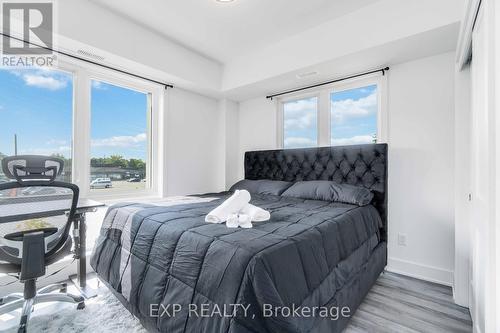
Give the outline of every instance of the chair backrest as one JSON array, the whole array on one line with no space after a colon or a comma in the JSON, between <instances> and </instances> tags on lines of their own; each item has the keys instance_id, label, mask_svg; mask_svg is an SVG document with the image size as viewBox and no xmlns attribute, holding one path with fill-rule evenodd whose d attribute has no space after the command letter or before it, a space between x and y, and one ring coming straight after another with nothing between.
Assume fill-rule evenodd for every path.
<instances>
[{"instance_id":1,"label":"chair backrest","mask_svg":"<svg viewBox=\"0 0 500 333\"><path fill-rule=\"evenodd\" d=\"M33 155L22 155L18 156L3 157L2 161L2 169L6 177L10 179L14 179L21 183L23 182L37 180L50 182L55 180L57 176L61 174L64 166L64 162L61 158Z\"/></svg>"},{"instance_id":2,"label":"chair backrest","mask_svg":"<svg viewBox=\"0 0 500 333\"><path fill-rule=\"evenodd\" d=\"M56 177L61 174L65 162L60 158L30 155L5 157L2 161L2 170L6 177L15 181L0 183L0 250L3 258L12 263L19 264L22 256L22 233L28 231L43 231L45 235L45 257L49 258L65 245L76 210L79 194L79 188L73 184L57 181Z\"/></svg>"}]
</instances>

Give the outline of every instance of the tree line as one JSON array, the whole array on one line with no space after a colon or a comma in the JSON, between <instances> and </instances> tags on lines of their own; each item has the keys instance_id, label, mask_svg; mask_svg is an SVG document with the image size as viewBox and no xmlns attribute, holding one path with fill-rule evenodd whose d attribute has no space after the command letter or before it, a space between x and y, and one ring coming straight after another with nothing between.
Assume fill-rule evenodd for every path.
<instances>
[{"instance_id":1,"label":"tree line","mask_svg":"<svg viewBox=\"0 0 500 333\"><path fill-rule=\"evenodd\" d=\"M91 167L114 167L131 169L138 170L145 170L146 164L143 160L131 158L132 159L127 159L120 155L112 155L108 157L95 157L91 158ZM63 155L59 154L52 154L51 157L55 157L59 158L63 160L65 165L65 169L70 168L72 162L71 158L67 158ZM7 156L0 152L0 160Z\"/></svg>"},{"instance_id":2,"label":"tree line","mask_svg":"<svg viewBox=\"0 0 500 333\"><path fill-rule=\"evenodd\" d=\"M96 167L113 167L126 168L138 170L145 170L146 165L144 161L140 159L136 159L132 158L130 159L126 159L120 155L112 155L108 157L91 158L91 166Z\"/></svg>"}]
</instances>

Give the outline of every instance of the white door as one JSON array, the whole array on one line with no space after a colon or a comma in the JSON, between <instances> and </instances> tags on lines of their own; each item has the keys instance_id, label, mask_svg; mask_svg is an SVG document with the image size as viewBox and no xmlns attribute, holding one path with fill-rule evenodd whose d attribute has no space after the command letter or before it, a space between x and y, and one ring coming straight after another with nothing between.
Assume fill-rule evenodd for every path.
<instances>
[{"instance_id":1,"label":"white door","mask_svg":"<svg viewBox=\"0 0 500 333\"><path fill-rule=\"evenodd\" d=\"M494 160L493 148L494 130L490 104L491 98L491 76L492 60L490 54L492 46L488 43L490 31L488 27L489 21L488 8L491 2L484 1L478 15L473 33L473 56L471 64L472 81L471 144L471 176L472 194L471 235L472 239L471 288L470 306L475 332L487 332L491 331L492 316L491 299L494 295L489 288L494 285L492 280L495 276L491 270L494 266L494 257L491 253L492 240L491 236L495 231L491 224L493 220L491 201L494 188L493 184Z\"/></svg>"}]
</instances>

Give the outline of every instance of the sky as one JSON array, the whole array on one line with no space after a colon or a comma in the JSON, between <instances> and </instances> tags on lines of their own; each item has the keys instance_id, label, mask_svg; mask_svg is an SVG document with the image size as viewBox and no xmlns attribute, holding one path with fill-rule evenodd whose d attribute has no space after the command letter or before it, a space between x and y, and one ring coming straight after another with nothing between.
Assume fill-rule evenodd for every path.
<instances>
[{"instance_id":1,"label":"sky","mask_svg":"<svg viewBox=\"0 0 500 333\"><path fill-rule=\"evenodd\" d=\"M144 93L97 81L92 81L91 100L91 157L100 157L114 155L121 155L127 158L135 158L146 160L147 144L147 119L148 95Z\"/></svg>"},{"instance_id":2,"label":"sky","mask_svg":"<svg viewBox=\"0 0 500 333\"><path fill-rule=\"evenodd\" d=\"M12 70L0 69L0 152L7 155L14 155L14 133L18 138L18 154L39 154L48 155L56 153L71 158L73 88L72 75L64 72L45 69L32 69ZM101 157L118 154L128 158L146 159L147 104L147 94L92 80L91 97L91 157Z\"/></svg>"},{"instance_id":3,"label":"sky","mask_svg":"<svg viewBox=\"0 0 500 333\"><path fill-rule=\"evenodd\" d=\"M353 89L333 92L330 96L331 134L331 145L342 145L371 143L373 139L373 135L377 133L377 87L375 85ZM318 100L316 96L309 98L285 103L284 108L284 144L285 148L292 148L311 147L317 145L317 106Z\"/></svg>"}]
</instances>

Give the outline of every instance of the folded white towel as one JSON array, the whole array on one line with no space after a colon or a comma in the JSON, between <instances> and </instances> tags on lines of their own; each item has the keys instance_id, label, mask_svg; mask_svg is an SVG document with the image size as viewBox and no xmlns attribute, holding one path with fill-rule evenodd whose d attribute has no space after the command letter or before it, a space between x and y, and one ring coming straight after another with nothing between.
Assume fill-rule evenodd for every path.
<instances>
[{"instance_id":1,"label":"folded white towel","mask_svg":"<svg viewBox=\"0 0 500 333\"><path fill-rule=\"evenodd\" d=\"M239 213L241 214L245 214L249 216L252 222L259 222L268 221L270 218L270 213L267 211L259 207L257 207L251 204L247 204L241 209Z\"/></svg>"},{"instance_id":2,"label":"folded white towel","mask_svg":"<svg viewBox=\"0 0 500 333\"><path fill-rule=\"evenodd\" d=\"M238 214L231 214L228 218L226 222L226 226L229 228L238 228L239 226L239 218Z\"/></svg>"},{"instance_id":3,"label":"folded white towel","mask_svg":"<svg viewBox=\"0 0 500 333\"><path fill-rule=\"evenodd\" d=\"M245 190L236 190L234 194L220 205L214 209L205 217L205 221L211 223L222 223L227 221L228 217L233 214L237 214L240 210L248 204L251 198L249 192Z\"/></svg>"},{"instance_id":4,"label":"folded white towel","mask_svg":"<svg viewBox=\"0 0 500 333\"><path fill-rule=\"evenodd\" d=\"M245 214L239 214L238 219L238 221L239 227L244 228L252 228L252 221L249 215Z\"/></svg>"},{"instance_id":5,"label":"folded white towel","mask_svg":"<svg viewBox=\"0 0 500 333\"><path fill-rule=\"evenodd\" d=\"M251 221L250 216L249 216L245 214L231 214L228 218L226 222L226 226L229 228L239 228L237 227L246 228L252 228L252 224Z\"/></svg>"}]
</instances>

